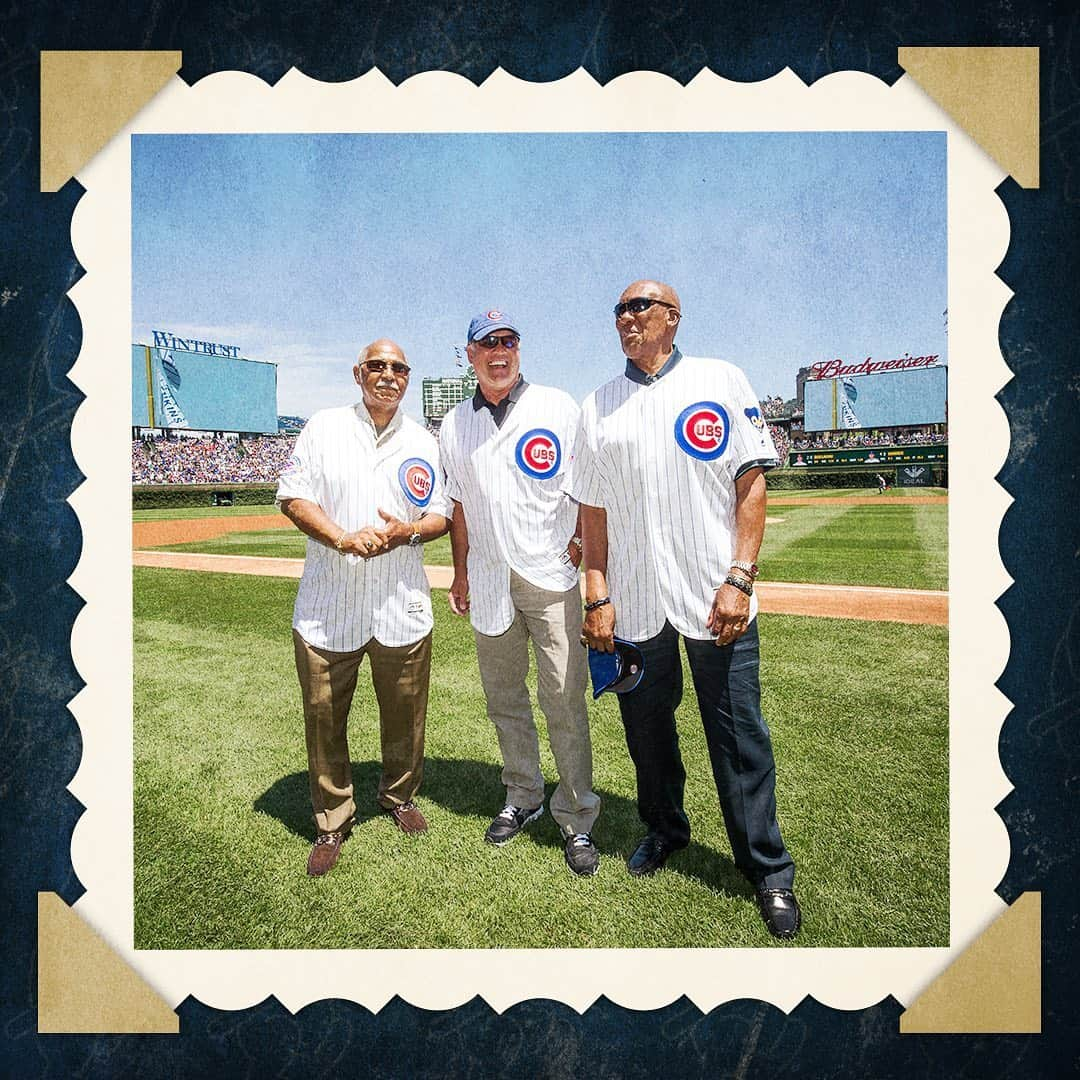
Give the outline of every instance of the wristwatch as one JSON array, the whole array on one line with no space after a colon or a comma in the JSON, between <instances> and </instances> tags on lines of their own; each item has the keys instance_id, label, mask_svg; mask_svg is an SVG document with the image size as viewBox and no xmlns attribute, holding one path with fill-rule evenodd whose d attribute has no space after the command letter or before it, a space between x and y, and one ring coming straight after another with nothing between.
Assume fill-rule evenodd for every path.
<instances>
[{"instance_id":1,"label":"wristwatch","mask_svg":"<svg viewBox=\"0 0 1080 1080\"><path fill-rule=\"evenodd\" d=\"M411 547L417 547L422 545L422 539L420 531L418 529L414 529L408 540L408 545Z\"/></svg>"}]
</instances>

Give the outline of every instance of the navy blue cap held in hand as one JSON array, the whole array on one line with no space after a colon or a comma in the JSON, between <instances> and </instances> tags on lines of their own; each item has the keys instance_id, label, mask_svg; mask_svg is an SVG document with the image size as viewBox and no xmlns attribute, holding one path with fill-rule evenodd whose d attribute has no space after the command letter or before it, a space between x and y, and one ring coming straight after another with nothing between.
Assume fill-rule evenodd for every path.
<instances>
[{"instance_id":1,"label":"navy blue cap held in hand","mask_svg":"<svg viewBox=\"0 0 1080 1080\"><path fill-rule=\"evenodd\" d=\"M590 647L588 651L588 662L593 685L593 696L594 700L606 691L622 693L632 690L637 686L644 672L644 661L641 651L631 642L615 637L614 641L615 651L611 653L602 652Z\"/></svg>"}]
</instances>

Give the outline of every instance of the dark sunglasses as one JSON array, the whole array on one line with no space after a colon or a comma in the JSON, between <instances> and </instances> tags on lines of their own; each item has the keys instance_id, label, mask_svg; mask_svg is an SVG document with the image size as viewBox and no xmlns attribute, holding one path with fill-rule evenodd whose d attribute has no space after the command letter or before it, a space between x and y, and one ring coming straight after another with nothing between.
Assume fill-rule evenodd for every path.
<instances>
[{"instance_id":1,"label":"dark sunglasses","mask_svg":"<svg viewBox=\"0 0 1080 1080\"><path fill-rule=\"evenodd\" d=\"M657 299L641 297L618 303L613 310L617 319L627 312L635 315L643 313L655 304L660 304L668 308L675 309L675 305Z\"/></svg>"},{"instance_id":2,"label":"dark sunglasses","mask_svg":"<svg viewBox=\"0 0 1080 1080\"><path fill-rule=\"evenodd\" d=\"M365 366L372 373L384 373L389 363L383 360L376 359L363 362ZM406 376L410 373L411 369L407 364L400 362L390 362L389 366L394 375L401 376Z\"/></svg>"},{"instance_id":3,"label":"dark sunglasses","mask_svg":"<svg viewBox=\"0 0 1080 1080\"><path fill-rule=\"evenodd\" d=\"M490 334L478 339L475 339L475 343L485 349L492 350L500 346L504 346L508 349L513 350L518 347L520 340L518 335L497 336Z\"/></svg>"}]
</instances>

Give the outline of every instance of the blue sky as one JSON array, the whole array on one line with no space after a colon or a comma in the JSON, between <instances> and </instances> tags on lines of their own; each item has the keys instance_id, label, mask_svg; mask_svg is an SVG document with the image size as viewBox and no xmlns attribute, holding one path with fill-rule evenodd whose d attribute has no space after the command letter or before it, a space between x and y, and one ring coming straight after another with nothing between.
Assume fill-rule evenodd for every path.
<instances>
[{"instance_id":1,"label":"blue sky","mask_svg":"<svg viewBox=\"0 0 1080 1080\"><path fill-rule=\"evenodd\" d=\"M453 356L474 313L495 306L513 315L522 331L522 369L529 380L560 386L579 399L624 367L611 310L623 288L637 278L657 278L677 288L684 312L677 342L687 354L723 357L745 368L758 395L794 396L796 369L821 360L945 353L946 230L944 133L796 133L135 136L133 140L133 341L149 343L152 328L240 346L241 356L278 363L278 412L302 415L357 399L350 369L361 346L377 337L389 336L403 346L414 371L405 407L419 417L421 378L459 373Z\"/></svg>"}]
</instances>

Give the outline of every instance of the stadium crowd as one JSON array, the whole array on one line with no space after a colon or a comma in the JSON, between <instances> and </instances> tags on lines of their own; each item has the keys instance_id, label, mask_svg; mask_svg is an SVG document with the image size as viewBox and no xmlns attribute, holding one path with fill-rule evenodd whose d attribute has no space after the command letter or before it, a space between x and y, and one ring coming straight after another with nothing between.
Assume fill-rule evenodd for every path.
<instances>
[{"instance_id":1,"label":"stadium crowd","mask_svg":"<svg viewBox=\"0 0 1080 1080\"><path fill-rule=\"evenodd\" d=\"M811 435L793 436L790 447L795 450L850 448L907 445L927 445L947 442L947 436L944 431L930 430L894 431L868 430L836 431L816 432Z\"/></svg>"},{"instance_id":2,"label":"stadium crowd","mask_svg":"<svg viewBox=\"0 0 1080 1080\"><path fill-rule=\"evenodd\" d=\"M174 438L159 436L132 440L132 483L139 484L266 483L276 483L295 443L295 436L252 437L247 439Z\"/></svg>"},{"instance_id":3,"label":"stadium crowd","mask_svg":"<svg viewBox=\"0 0 1080 1080\"><path fill-rule=\"evenodd\" d=\"M296 435L278 435L243 439L156 437L137 438L132 441L132 480L133 484L275 483L293 448ZM817 432L809 434L798 432L790 433L785 426L770 423L768 427L782 465L786 465L789 452L801 450L939 444L947 441L947 434L940 428ZM762 401L763 412L768 416L769 402L782 402L776 398Z\"/></svg>"},{"instance_id":4,"label":"stadium crowd","mask_svg":"<svg viewBox=\"0 0 1080 1080\"><path fill-rule=\"evenodd\" d=\"M789 414L788 408L783 398L777 395L763 398L760 403L763 416L769 419L775 419L786 418Z\"/></svg>"},{"instance_id":5,"label":"stadium crowd","mask_svg":"<svg viewBox=\"0 0 1080 1080\"><path fill-rule=\"evenodd\" d=\"M786 466L788 454L791 448L791 442L786 428L773 424L769 424L769 431L772 437L777 453L778 458L781 466Z\"/></svg>"}]
</instances>

